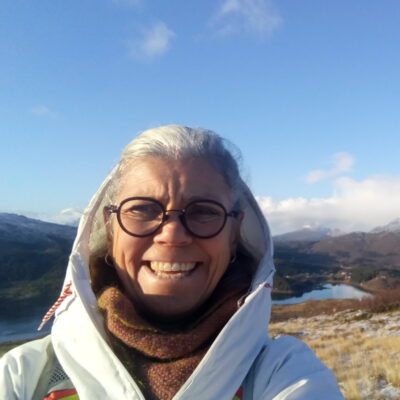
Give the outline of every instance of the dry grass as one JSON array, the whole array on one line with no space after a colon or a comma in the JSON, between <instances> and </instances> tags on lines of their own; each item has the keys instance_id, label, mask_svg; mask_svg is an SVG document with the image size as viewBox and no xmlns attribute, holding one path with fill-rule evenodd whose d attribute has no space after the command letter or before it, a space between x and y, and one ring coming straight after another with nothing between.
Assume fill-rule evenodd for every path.
<instances>
[{"instance_id":1,"label":"dry grass","mask_svg":"<svg viewBox=\"0 0 400 400\"><path fill-rule=\"evenodd\" d=\"M400 371L399 367L400 353L400 337L384 338L370 338L360 330L356 330L347 337L338 337L320 338L306 341L317 354L329 367L333 369L339 382L346 399L353 400L378 398L382 397L381 388L388 385L399 389L398 394L400 397Z\"/></svg>"},{"instance_id":2,"label":"dry grass","mask_svg":"<svg viewBox=\"0 0 400 400\"><path fill-rule=\"evenodd\" d=\"M373 297L364 298L359 300L357 299L339 299L317 300L291 305L273 305L272 312L271 321L274 322L284 321L292 318L309 317L320 315L332 315L341 311L348 310L363 310L369 312L376 313L400 310L400 287L398 288L374 293Z\"/></svg>"},{"instance_id":3,"label":"dry grass","mask_svg":"<svg viewBox=\"0 0 400 400\"><path fill-rule=\"evenodd\" d=\"M341 389L347 400L361 400L400 399L400 311L392 311L378 314L372 313L370 307L366 307L367 311L343 311L333 314L291 319L284 322L275 322L270 325L270 332L272 336L279 334L290 334L298 337L307 343L316 353L319 358L335 372Z\"/></svg>"},{"instance_id":4,"label":"dry grass","mask_svg":"<svg viewBox=\"0 0 400 400\"><path fill-rule=\"evenodd\" d=\"M334 371L346 400L381 400L400 399L400 290L392 290L364 300L330 300L312 301L300 304L288 306L273 306L270 328L270 335L287 334L295 336L306 342L316 353L320 359ZM7 350L20 343L5 343L0 346L0 355Z\"/></svg>"},{"instance_id":5,"label":"dry grass","mask_svg":"<svg viewBox=\"0 0 400 400\"><path fill-rule=\"evenodd\" d=\"M373 297L363 298L360 302L360 308L372 312L377 313L390 311L395 310L400 310L400 288L393 289L384 291L377 293L375 293Z\"/></svg>"}]
</instances>

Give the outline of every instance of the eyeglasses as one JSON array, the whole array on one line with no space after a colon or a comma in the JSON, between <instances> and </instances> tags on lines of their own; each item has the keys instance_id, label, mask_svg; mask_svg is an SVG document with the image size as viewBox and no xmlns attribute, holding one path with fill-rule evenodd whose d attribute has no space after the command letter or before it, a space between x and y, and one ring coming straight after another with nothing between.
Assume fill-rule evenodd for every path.
<instances>
[{"instance_id":1,"label":"eyeglasses","mask_svg":"<svg viewBox=\"0 0 400 400\"><path fill-rule=\"evenodd\" d=\"M142 197L132 197L123 200L119 206L111 205L106 207L104 210L110 214L115 213L120 226L127 234L137 237L146 237L155 233L169 218L171 212L179 213L179 218L182 224L189 233L195 237L200 238L211 238L219 234L225 226L228 217L238 218L239 212L237 211L227 212L224 206L218 202L213 200L196 200L191 202L183 209L174 209L166 210L164 206L158 201L152 198Z\"/></svg>"}]
</instances>

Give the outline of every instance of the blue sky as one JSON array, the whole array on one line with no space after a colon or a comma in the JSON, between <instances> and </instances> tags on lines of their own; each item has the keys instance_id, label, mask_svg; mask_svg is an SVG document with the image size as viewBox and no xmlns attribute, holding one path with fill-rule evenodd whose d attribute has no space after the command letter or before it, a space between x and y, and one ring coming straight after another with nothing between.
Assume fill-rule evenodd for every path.
<instances>
[{"instance_id":1,"label":"blue sky","mask_svg":"<svg viewBox=\"0 0 400 400\"><path fill-rule=\"evenodd\" d=\"M83 209L98 186L117 160L123 146L139 132L150 127L172 123L206 127L216 131L236 144L243 152L244 172L276 234L308 225L323 225L344 230L367 230L400 216L400 50L400 3L396 0L275 1L263 0L152 0L40 0L3 0L0 9L0 186L0 211L19 212L55 220L64 209Z\"/></svg>"}]
</instances>

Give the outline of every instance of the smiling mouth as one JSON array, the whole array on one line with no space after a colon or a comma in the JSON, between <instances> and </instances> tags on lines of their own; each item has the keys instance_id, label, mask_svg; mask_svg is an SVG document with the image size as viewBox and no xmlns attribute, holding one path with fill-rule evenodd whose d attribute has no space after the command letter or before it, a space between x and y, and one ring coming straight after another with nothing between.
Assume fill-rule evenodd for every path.
<instances>
[{"instance_id":1,"label":"smiling mouth","mask_svg":"<svg viewBox=\"0 0 400 400\"><path fill-rule=\"evenodd\" d=\"M145 263L150 269L153 273L159 277L171 279L179 279L184 277L190 274L196 267L200 263L196 262L183 262L185 263L177 262L169 262L153 261L149 261Z\"/></svg>"}]
</instances>

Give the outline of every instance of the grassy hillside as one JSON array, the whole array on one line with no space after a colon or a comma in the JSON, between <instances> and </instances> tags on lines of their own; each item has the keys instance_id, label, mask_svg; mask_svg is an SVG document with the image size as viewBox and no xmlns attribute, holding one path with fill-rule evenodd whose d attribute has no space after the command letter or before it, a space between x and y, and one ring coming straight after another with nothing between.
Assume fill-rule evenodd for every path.
<instances>
[{"instance_id":1,"label":"grassy hillside","mask_svg":"<svg viewBox=\"0 0 400 400\"><path fill-rule=\"evenodd\" d=\"M5 318L32 312L36 308L42 308L50 304L59 296L76 228L43 222L12 214L0 214L0 301L2 305L0 309L0 317Z\"/></svg>"},{"instance_id":2,"label":"grassy hillside","mask_svg":"<svg viewBox=\"0 0 400 400\"><path fill-rule=\"evenodd\" d=\"M399 367L400 353L400 291L394 290L373 299L358 301L328 301L330 300L308 302L301 305L273 307L273 314L274 322L270 324L270 336L285 334L295 336L306 342L316 353L319 358L334 371L346 400L367 400L400 399L400 371Z\"/></svg>"},{"instance_id":3,"label":"grassy hillside","mask_svg":"<svg viewBox=\"0 0 400 400\"><path fill-rule=\"evenodd\" d=\"M355 300L322 300L287 306L273 306L273 315L269 330L272 337L282 334L295 336L307 343L316 353L321 360L335 372L341 390L347 400L394 400L400 398L400 371L398 367L400 358L400 291L391 291L383 295L361 301ZM0 343L0 356L9 350L23 342Z\"/></svg>"}]
</instances>

